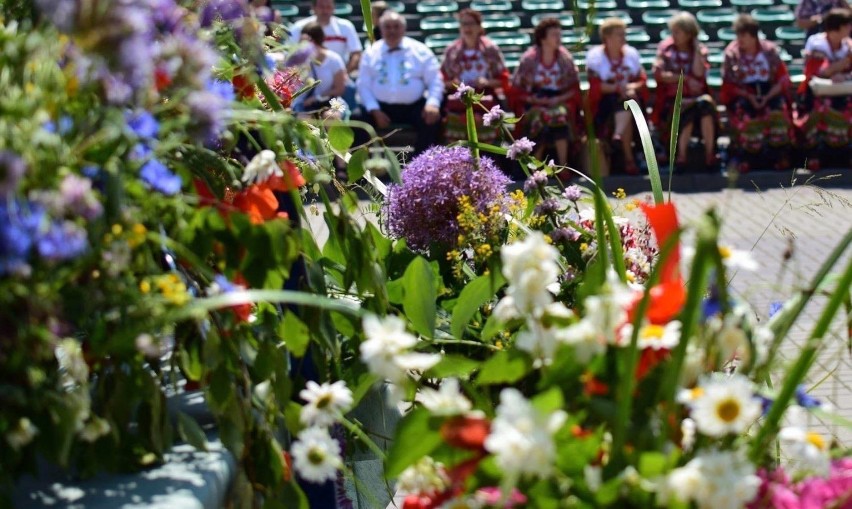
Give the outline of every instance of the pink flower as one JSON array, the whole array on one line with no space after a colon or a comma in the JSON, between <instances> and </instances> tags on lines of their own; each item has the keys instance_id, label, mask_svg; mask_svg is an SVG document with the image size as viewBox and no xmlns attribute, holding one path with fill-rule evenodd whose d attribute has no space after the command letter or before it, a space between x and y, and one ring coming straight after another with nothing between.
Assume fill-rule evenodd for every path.
<instances>
[{"instance_id":1,"label":"pink flower","mask_svg":"<svg viewBox=\"0 0 852 509\"><path fill-rule=\"evenodd\" d=\"M489 506L496 506L501 503L503 499L503 495L499 487L493 486L491 487L484 487L477 490L475 496L477 500ZM506 501L504 506L500 506L507 509L511 509L517 505L524 505L527 501L527 497L515 488L513 488Z\"/></svg>"}]
</instances>

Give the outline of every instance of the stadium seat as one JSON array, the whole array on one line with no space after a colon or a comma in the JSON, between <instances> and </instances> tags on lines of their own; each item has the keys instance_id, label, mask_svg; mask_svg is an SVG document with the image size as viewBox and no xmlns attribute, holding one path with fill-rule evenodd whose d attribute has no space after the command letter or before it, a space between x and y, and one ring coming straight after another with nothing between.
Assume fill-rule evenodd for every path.
<instances>
[{"instance_id":1,"label":"stadium seat","mask_svg":"<svg viewBox=\"0 0 852 509\"><path fill-rule=\"evenodd\" d=\"M656 48L644 48L638 50L640 55L640 60L641 64L646 70L650 71L651 67L652 67L656 60Z\"/></svg>"},{"instance_id":2,"label":"stadium seat","mask_svg":"<svg viewBox=\"0 0 852 509\"><path fill-rule=\"evenodd\" d=\"M679 0L678 4L681 9L693 11L699 9L704 9L719 8L723 6L722 0Z\"/></svg>"},{"instance_id":3,"label":"stadium seat","mask_svg":"<svg viewBox=\"0 0 852 509\"><path fill-rule=\"evenodd\" d=\"M634 45L641 43L647 43L651 41L651 36L644 27L640 26L636 27L628 26L626 29L626 40L629 44Z\"/></svg>"},{"instance_id":4,"label":"stadium seat","mask_svg":"<svg viewBox=\"0 0 852 509\"><path fill-rule=\"evenodd\" d=\"M482 13L497 12L505 12L513 10L512 2L508 0L472 0L469 7Z\"/></svg>"},{"instance_id":5,"label":"stadium seat","mask_svg":"<svg viewBox=\"0 0 852 509\"><path fill-rule=\"evenodd\" d=\"M588 10L593 9L596 11L614 10L618 8L616 0L577 0L576 5L578 9L583 10Z\"/></svg>"},{"instance_id":6,"label":"stadium seat","mask_svg":"<svg viewBox=\"0 0 852 509\"><path fill-rule=\"evenodd\" d=\"M274 2L273 6L279 13L283 18L293 18L299 16L299 9L297 5Z\"/></svg>"},{"instance_id":7,"label":"stadium seat","mask_svg":"<svg viewBox=\"0 0 852 509\"><path fill-rule=\"evenodd\" d=\"M561 11L566 8L563 0L523 0L521 4L522 10L529 12L542 12Z\"/></svg>"},{"instance_id":8,"label":"stadium seat","mask_svg":"<svg viewBox=\"0 0 852 509\"><path fill-rule=\"evenodd\" d=\"M776 39L782 42L793 41L799 41L804 42L806 39L806 31L794 26L783 26L776 28L775 33Z\"/></svg>"},{"instance_id":9,"label":"stadium seat","mask_svg":"<svg viewBox=\"0 0 852 509\"><path fill-rule=\"evenodd\" d=\"M563 29L561 40L564 45L568 47L568 49L573 51L575 47L581 44L588 44L589 40L589 34L588 36L583 28L576 28L574 29Z\"/></svg>"},{"instance_id":10,"label":"stadium seat","mask_svg":"<svg viewBox=\"0 0 852 509\"><path fill-rule=\"evenodd\" d=\"M429 16L425 17L420 20L420 30L427 32L453 32L457 31L459 27L458 20L453 16Z\"/></svg>"},{"instance_id":11,"label":"stadium seat","mask_svg":"<svg viewBox=\"0 0 852 509\"><path fill-rule=\"evenodd\" d=\"M521 20L519 16L512 14L484 14L483 17L482 25L486 30L493 29L498 29L502 30L511 29L519 29L521 26Z\"/></svg>"},{"instance_id":12,"label":"stadium seat","mask_svg":"<svg viewBox=\"0 0 852 509\"><path fill-rule=\"evenodd\" d=\"M422 0L416 3L416 12L423 14L431 14L454 13L459 10L459 6L457 2L453 0Z\"/></svg>"},{"instance_id":13,"label":"stadium seat","mask_svg":"<svg viewBox=\"0 0 852 509\"><path fill-rule=\"evenodd\" d=\"M596 11L590 20L594 26L599 26L605 19L609 18L614 17L622 19L628 26L632 23L632 19L630 15L627 11L621 10L611 10L609 11Z\"/></svg>"},{"instance_id":14,"label":"stadium seat","mask_svg":"<svg viewBox=\"0 0 852 509\"><path fill-rule=\"evenodd\" d=\"M722 83L722 72L721 68L717 67L713 67L707 71L707 82L709 87L716 89L721 87Z\"/></svg>"},{"instance_id":15,"label":"stadium seat","mask_svg":"<svg viewBox=\"0 0 852 509\"><path fill-rule=\"evenodd\" d=\"M722 41L726 43L730 42L736 39L736 34L732 27L723 27L718 30L717 34L717 38ZM760 39L764 39L767 37L763 31L759 31L758 34Z\"/></svg>"},{"instance_id":16,"label":"stadium seat","mask_svg":"<svg viewBox=\"0 0 852 509\"><path fill-rule=\"evenodd\" d=\"M353 8L352 4L348 3L336 3L334 10L334 15L340 17L347 17L353 14Z\"/></svg>"},{"instance_id":17,"label":"stadium seat","mask_svg":"<svg viewBox=\"0 0 852 509\"><path fill-rule=\"evenodd\" d=\"M699 41L706 43L710 41L709 35L702 29L698 37ZM670 31L666 28L660 32L660 41L670 36Z\"/></svg>"},{"instance_id":18,"label":"stadium seat","mask_svg":"<svg viewBox=\"0 0 852 509\"><path fill-rule=\"evenodd\" d=\"M703 9L698 11L697 18L700 24L706 28L711 27L715 27L730 26L737 17L737 13L730 9L721 8L719 9Z\"/></svg>"},{"instance_id":19,"label":"stadium seat","mask_svg":"<svg viewBox=\"0 0 852 509\"><path fill-rule=\"evenodd\" d=\"M404 13L406 9L406 4L402 1L387 1L386 3L389 9L400 13Z\"/></svg>"},{"instance_id":20,"label":"stadium seat","mask_svg":"<svg viewBox=\"0 0 852 509\"><path fill-rule=\"evenodd\" d=\"M487 33L487 37L491 39L496 45L502 48L503 47L515 46L525 48L531 44L531 38L529 34L523 32L501 31L499 32Z\"/></svg>"},{"instance_id":21,"label":"stadium seat","mask_svg":"<svg viewBox=\"0 0 852 509\"><path fill-rule=\"evenodd\" d=\"M425 36L424 42L434 53L439 55L443 53L444 49L460 36L456 33L447 32L445 33L438 33Z\"/></svg>"},{"instance_id":22,"label":"stadium seat","mask_svg":"<svg viewBox=\"0 0 852 509\"><path fill-rule=\"evenodd\" d=\"M632 10L641 11L656 9L668 9L671 5L669 0L627 0L626 4L627 8Z\"/></svg>"},{"instance_id":23,"label":"stadium seat","mask_svg":"<svg viewBox=\"0 0 852 509\"><path fill-rule=\"evenodd\" d=\"M663 27L667 26L668 21L671 17L679 12L677 9L663 9L661 10L650 10L643 13L641 17L642 21L646 26L657 27Z\"/></svg>"},{"instance_id":24,"label":"stadium seat","mask_svg":"<svg viewBox=\"0 0 852 509\"><path fill-rule=\"evenodd\" d=\"M531 17L531 23L533 27L537 25L544 19L549 18L556 18L560 21L562 28L573 27L575 23L574 15L569 13L563 13L552 12L548 13L537 13Z\"/></svg>"},{"instance_id":25,"label":"stadium seat","mask_svg":"<svg viewBox=\"0 0 852 509\"><path fill-rule=\"evenodd\" d=\"M770 7L776 4L773 0L730 0L731 6L737 10L742 12L746 12L751 9L762 7Z\"/></svg>"},{"instance_id":26,"label":"stadium seat","mask_svg":"<svg viewBox=\"0 0 852 509\"><path fill-rule=\"evenodd\" d=\"M751 13L755 20L765 28L773 29L782 26L788 26L793 24L795 20L795 16L788 6L780 5L781 6L764 7L753 9Z\"/></svg>"}]
</instances>

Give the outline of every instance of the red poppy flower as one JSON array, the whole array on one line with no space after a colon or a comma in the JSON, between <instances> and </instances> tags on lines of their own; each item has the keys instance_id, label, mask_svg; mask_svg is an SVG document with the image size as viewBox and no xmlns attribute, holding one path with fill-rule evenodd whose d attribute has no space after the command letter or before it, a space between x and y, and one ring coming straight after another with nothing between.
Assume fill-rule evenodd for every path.
<instances>
[{"instance_id":1,"label":"red poppy flower","mask_svg":"<svg viewBox=\"0 0 852 509\"><path fill-rule=\"evenodd\" d=\"M490 431L490 423L486 418L463 416L451 418L443 423L440 430L442 438L450 445L461 449L472 450L484 450L484 442Z\"/></svg>"},{"instance_id":2,"label":"red poppy flower","mask_svg":"<svg viewBox=\"0 0 852 509\"><path fill-rule=\"evenodd\" d=\"M235 91L240 98L245 99L251 99L255 97L255 88L249 77L243 74L233 75L232 82Z\"/></svg>"}]
</instances>

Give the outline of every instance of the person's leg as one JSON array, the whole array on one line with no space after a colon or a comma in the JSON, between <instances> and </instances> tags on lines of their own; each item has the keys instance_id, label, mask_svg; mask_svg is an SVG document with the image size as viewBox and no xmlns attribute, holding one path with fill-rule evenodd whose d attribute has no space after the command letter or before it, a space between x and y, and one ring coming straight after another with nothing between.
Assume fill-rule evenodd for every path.
<instances>
[{"instance_id":1,"label":"person's leg","mask_svg":"<svg viewBox=\"0 0 852 509\"><path fill-rule=\"evenodd\" d=\"M625 171L630 174L634 174L638 172L633 154L632 146L633 138L633 123L632 113L628 111L618 111L615 116L615 136L620 138L624 159Z\"/></svg>"},{"instance_id":2,"label":"person's leg","mask_svg":"<svg viewBox=\"0 0 852 509\"><path fill-rule=\"evenodd\" d=\"M678 137L677 159L676 163L681 165L687 163L688 153L688 149L694 129L694 124L691 120L684 125Z\"/></svg>"},{"instance_id":3,"label":"person's leg","mask_svg":"<svg viewBox=\"0 0 852 509\"><path fill-rule=\"evenodd\" d=\"M557 164L561 166L566 166L568 163L568 139L564 138L556 139L554 142L557 154Z\"/></svg>"}]
</instances>

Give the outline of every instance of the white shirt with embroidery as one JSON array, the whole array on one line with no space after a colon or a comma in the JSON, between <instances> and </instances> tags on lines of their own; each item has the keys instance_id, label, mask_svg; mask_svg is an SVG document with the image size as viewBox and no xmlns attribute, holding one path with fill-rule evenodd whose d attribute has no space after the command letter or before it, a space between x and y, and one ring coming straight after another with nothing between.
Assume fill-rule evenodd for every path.
<instances>
[{"instance_id":1,"label":"white shirt with embroidery","mask_svg":"<svg viewBox=\"0 0 852 509\"><path fill-rule=\"evenodd\" d=\"M743 83L748 84L768 81L770 78L770 65L763 51L759 51L755 57L747 57L743 53L737 63L740 67L744 77Z\"/></svg>"},{"instance_id":2,"label":"white shirt with embroidery","mask_svg":"<svg viewBox=\"0 0 852 509\"><path fill-rule=\"evenodd\" d=\"M421 99L426 93L426 104L436 107L440 106L444 87L437 58L431 50L424 44L408 37L403 37L398 47L390 50L384 40L378 41L365 52L361 59L357 82L357 86L361 101L367 111L379 110L379 102L391 104L411 104Z\"/></svg>"},{"instance_id":3,"label":"white shirt with embroidery","mask_svg":"<svg viewBox=\"0 0 852 509\"><path fill-rule=\"evenodd\" d=\"M618 61L612 61L607 57L603 44L590 49L586 58L586 64L587 70L595 73L603 81L624 85L635 79L641 74L642 68L640 54L636 49L629 45L625 45L622 50L622 58Z\"/></svg>"},{"instance_id":4,"label":"white shirt with embroidery","mask_svg":"<svg viewBox=\"0 0 852 509\"><path fill-rule=\"evenodd\" d=\"M839 50L833 50L827 38L825 32L812 35L807 39L804 50L806 55L812 55L815 53L820 53L832 63L845 59L850 52L850 45L852 45L852 40L846 38L842 41Z\"/></svg>"},{"instance_id":5,"label":"white shirt with embroidery","mask_svg":"<svg viewBox=\"0 0 852 509\"><path fill-rule=\"evenodd\" d=\"M332 51L340 55L344 62L348 62L350 53L362 51L363 47L358 35L357 31L352 23L347 20L332 16L328 24L323 27L325 38L323 46L327 49ZM292 25L290 32L290 42L295 44L300 41L302 29L308 24L312 22L316 22L316 16L311 16L298 21Z\"/></svg>"}]
</instances>

